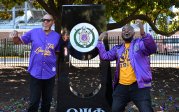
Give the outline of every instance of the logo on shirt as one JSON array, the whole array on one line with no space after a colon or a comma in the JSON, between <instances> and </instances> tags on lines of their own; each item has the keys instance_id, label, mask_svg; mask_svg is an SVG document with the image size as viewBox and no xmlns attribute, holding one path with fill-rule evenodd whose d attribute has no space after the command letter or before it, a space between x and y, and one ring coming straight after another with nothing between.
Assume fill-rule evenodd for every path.
<instances>
[{"instance_id":1,"label":"logo on shirt","mask_svg":"<svg viewBox=\"0 0 179 112\"><path fill-rule=\"evenodd\" d=\"M51 53L50 49L54 49L54 44L51 44L49 43L47 44L45 49L42 49L42 47L38 47L35 51L36 54L42 53L42 55L46 56L50 56L51 54Z\"/></svg>"},{"instance_id":2,"label":"logo on shirt","mask_svg":"<svg viewBox=\"0 0 179 112\"><path fill-rule=\"evenodd\" d=\"M128 53L129 55L129 49L126 49L124 53L122 55L120 59L120 68L126 67L129 66L130 61L129 57Z\"/></svg>"},{"instance_id":3,"label":"logo on shirt","mask_svg":"<svg viewBox=\"0 0 179 112\"><path fill-rule=\"evenodd\" d=\"M88 52L92 50L96 47L98 40L98 32L94 26L88 23L80 23L78 24L72 28L71 32L70 33L70 42L74 49L78 50L76 51L84 52Z\"/></svg>"}]
</instances>

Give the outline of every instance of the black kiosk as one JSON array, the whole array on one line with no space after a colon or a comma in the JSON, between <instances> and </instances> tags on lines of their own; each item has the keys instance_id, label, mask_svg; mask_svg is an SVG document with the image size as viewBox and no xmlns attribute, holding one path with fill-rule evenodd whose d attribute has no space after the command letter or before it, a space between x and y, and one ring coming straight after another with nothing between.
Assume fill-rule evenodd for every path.
<instances>
[{"instance_id":1,"label":"black kiosk","mask_svg":"<svg viewBox=\"0 0 179 112\"><path fill-rule=\"evenodd\" d=\"M57 112L111 112L112 92L112 88L110 66L110 62L101 61L99 60L98 53L96 46L98 41L98 37L101 32L106 30L106 26L105 7L101 5L64 5L62 8L63 11L62 16L62 28L66 28L70 33L70 38L69 43L64 46L68 48L69 54L65 56L61 56L59 60L60 62L58 73L58 86L57 107ZM107 39L105 43L107 49Z\"/></svg>"}]
</instances>

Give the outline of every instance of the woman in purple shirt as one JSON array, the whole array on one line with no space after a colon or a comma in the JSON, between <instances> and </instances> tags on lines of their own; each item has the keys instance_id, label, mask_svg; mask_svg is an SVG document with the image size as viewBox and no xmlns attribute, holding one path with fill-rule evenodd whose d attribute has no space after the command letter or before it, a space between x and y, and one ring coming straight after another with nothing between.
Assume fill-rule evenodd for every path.
<instances>
[{"instance_id":1,"label":"woman in purple shirt","mask_svg":"<svg viewBox=\"0 0 179 112\"><path fill-rule=\"evenodd\" d=\"M29 71L31 77L30 82L30 104L28 110L28 112L36 112L38 111L40 99L42 99L41 106L41 112L49 112L51 104L53 91L55 81L56 69L56 52L59 52L60 47L59 46L60 35L56 32L50 29L54 23L54 18L49 14L45 14L42 20L42 28L36 28L29 31L20 37L18 37L18 32L16 31L12 32L11 35L15 44L26 44L31 43L30 64L29 62L28 73Z\"/></svg>"}]
</instances>

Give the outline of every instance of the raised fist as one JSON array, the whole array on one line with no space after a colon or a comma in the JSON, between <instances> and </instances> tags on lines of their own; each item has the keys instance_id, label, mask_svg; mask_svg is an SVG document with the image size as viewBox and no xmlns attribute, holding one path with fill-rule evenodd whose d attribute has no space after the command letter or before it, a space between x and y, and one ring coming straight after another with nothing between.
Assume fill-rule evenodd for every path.
<instances>
[{"instance_id":1,"label":"raised fist","mask_svg":"<svg viewBox=\"0 0 179 112\"><path fill-rule=\"evenodd\" d=\"M108 33L105 31L106 32L102 32L99 37L98 39L99 41L103 41L105 37L106 39L108 37Z\"/></svg>"},{"instance_id":2,"label":"raised fist","mask_svg":"<svg viewBox=\"0 0 179 112\"><path fill-rule=\"evenodd\" d=\"M145 35L144 27L142 21L138 19L135 21L135 22L140 29L140 33L143 38Z\"/></svg>"},{"instance_id":3,"label":"raised fist","mask_svg":"<svg viewBox=\"0 0 179 112\"><path fill-rule=\"evenodd\" d=\"M135 22L135 23L139 28L143 28L143 24L141 20L137 19Z\"/></svg>"},{"instance_id":4,"label":"raised fist","mask_svg":"<svg viewBox=\"0 0 179 112\"><path fill-rule=\"evenodd\" d=\"M18 36L18 32L15 30L14 30L9 34L9 38L19 37Z\"/></svg>"}]
</instances>

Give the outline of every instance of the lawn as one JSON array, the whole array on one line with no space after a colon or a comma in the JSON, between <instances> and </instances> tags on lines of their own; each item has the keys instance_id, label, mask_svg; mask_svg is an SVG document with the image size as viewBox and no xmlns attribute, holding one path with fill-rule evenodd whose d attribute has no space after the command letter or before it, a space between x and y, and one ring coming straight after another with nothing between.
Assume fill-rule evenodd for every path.
<instances>
[{"instance_id":1,"label":"lawn","mask_svg":"<svg viewBox=\"0 0 179 112\"><path fill-rule=\"evenodd\" d=\"M29 87L28 85L29 81L29 74L26 72L26 68L22 67L17 67L11 68L13 67L9 68L0 68L0 112L25 112L28 106L29 100ZM152 100L152 104L155 111L156 112L179 112L179 69L175 68L152 68L153 76L153 81L151 90ZM57 91L57 83L56 83L54 92L54 96L52 104L51 112L55 111ZM136 106L132 104L134 103L130 103L127 108L125 112L137 112Z\"/></svg>"}]
</instances>

